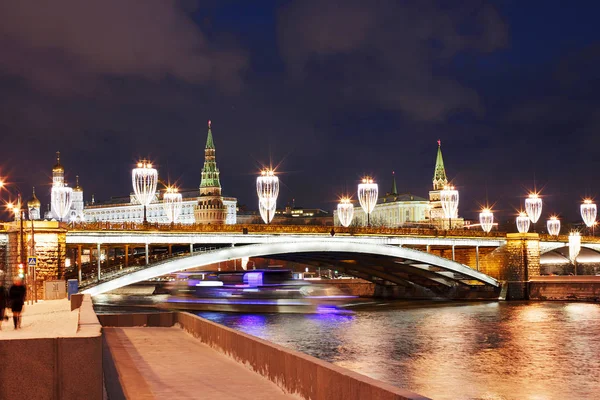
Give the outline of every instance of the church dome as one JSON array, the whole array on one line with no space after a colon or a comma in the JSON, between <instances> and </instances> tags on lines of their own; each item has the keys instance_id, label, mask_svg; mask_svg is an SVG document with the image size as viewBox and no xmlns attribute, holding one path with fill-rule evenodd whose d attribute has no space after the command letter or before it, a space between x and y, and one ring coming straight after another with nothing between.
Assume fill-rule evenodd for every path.
<instances>
[{"instance_id":1,"label":"church dome","mask_svg":"<svg viewBox=\"0 0 600 400\"><path fill-rule=\"evenodd\" d=\"M83 192L83 188L79 185L79 177L77 174L76 179L76 185L73 189L74 192Z\"/></svg>"},{"instance_id":2,"label":"church dome","mask_svg":"<svg viewBox=\"0 0 600 400\"><path fill-rule=\"evenodd\" d=\"M64 168L60 163L60 152L57 152L57 162L54 166L52 170L54 172L64 172Z\"/></svg>"},{"instance_id":3,"label":"church dome","mask_svg":"<svg viewBox=\"0 0 600 400\"><path fill-rule=\"evenodd\" d=\"M33 190L32 197L28 200L27 205L29 209L34 208L39 208L41 207L41 203L35 194L35 188L33 188Z\"/></svg>"}]
</instances>

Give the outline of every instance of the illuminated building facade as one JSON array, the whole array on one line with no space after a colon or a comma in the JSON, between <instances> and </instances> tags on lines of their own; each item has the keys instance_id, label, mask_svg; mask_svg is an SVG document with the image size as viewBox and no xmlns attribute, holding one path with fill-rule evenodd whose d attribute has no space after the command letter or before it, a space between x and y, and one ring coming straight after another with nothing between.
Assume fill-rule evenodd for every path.
<instances>
[{"instance_id":1,"label":"illuminated building facade","mask_svg":"<svg viewBox=\"0 0 600 400\"><path fill-rule=\"evenodd\" d=\"M68 221L84 221L84 211L83 190L79 185L78 175L77 177L77 182L75 187L71 196L72 201L68 215ZM60 161L60 152L56 152L56 163L52 170L52 188L61 188L67 186L67 182L65 180L65 170ZM44 217L46 219L60 219L58 216L58 211L54 209L56 192L52 189L51 194L51 207Z\"/></svg>"}]
</instances>

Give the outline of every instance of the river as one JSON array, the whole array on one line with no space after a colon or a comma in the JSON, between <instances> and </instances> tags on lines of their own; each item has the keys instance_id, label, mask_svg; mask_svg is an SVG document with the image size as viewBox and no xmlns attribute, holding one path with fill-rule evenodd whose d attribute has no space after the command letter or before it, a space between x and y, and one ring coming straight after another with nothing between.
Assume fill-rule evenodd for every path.
<instances>
[{"instance_id":1,"label":"river","mask_svg":"<svg viewBox=\"0 0 600 400\"><path fill-rule=\"evenodd\" d=\"M600 304L545 302L531 303L491 302L444 305L406 306L401 303L382 304L350 315L323 314L315 315L285 314L235 314L199 312L202 317L322 359L363 374L435 399L484 399L488 400L513 399L600 399Z\"/></svg>"}]
</instances>

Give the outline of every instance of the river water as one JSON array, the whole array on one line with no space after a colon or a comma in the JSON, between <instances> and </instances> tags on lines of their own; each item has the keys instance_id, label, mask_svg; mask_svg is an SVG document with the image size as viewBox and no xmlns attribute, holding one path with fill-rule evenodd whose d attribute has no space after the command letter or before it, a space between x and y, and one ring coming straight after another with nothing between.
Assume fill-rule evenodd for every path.
<instances>
[{"instance_id":1,"label":"river water","mask_svg":"<svg viewBox=\"0 0 600 400\"><path fill-rule=\"evenodd\" d=\"M308 315L294 314L235 314L199 312L200 316L247 333L311 355L366 375L435 399L600 399L600 304L545 302L531 303L493 302L483 303L407 306L400 303L383 304L349 315L325 314Z\"/></svg>"}]
</instances>

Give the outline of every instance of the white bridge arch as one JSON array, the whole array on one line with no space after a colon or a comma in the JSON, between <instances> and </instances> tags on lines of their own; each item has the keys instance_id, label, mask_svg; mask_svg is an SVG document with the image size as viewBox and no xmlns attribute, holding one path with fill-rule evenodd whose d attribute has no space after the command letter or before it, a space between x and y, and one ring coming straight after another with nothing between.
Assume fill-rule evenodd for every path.
<instances>
[{"instance_id":1,"label":"white bridge arch","mask_svg":"<svg viewBox=\"0 0 600 400\"><path fill-rule=\"evenodd\" d=\"M252 244L234 247L228 247L180 258L175 258L169 261L145 268L86 289L83 293L94 295L105 293L125 286L168 274L192 268L200 267L245 257L264 257L282 255L303 255L307 257L312 254L336 254L341 255L356 254L365 254L381 259L393 260L401 268L408 268L427 275L427 279L449 286L448 282L477 281L484 285L499 287L498 281L463 264L428 253L412 249L392 245L331 240L291 241L285 242Z\"/></svg>"}]
</instances>

